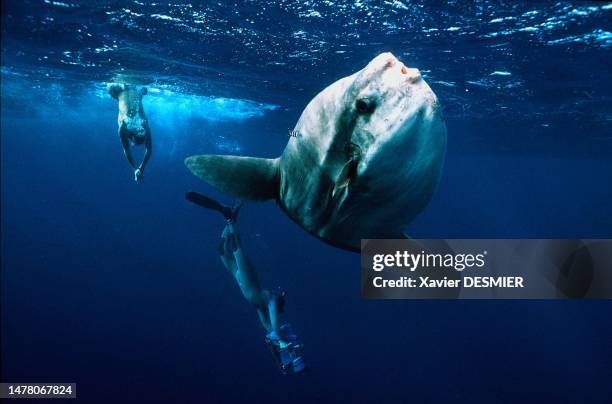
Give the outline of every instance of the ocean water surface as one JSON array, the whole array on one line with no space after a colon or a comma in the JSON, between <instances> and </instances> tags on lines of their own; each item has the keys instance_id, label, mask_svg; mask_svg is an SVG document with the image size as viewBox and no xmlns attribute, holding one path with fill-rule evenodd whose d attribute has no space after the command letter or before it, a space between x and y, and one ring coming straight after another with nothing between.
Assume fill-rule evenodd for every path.
<instances>
[{"instance_id":1,"label":"ocean water surface","mask_svg":"<svg viewBox=\"0 0 612 404\"><path fill-rule=\"evenodd\" d=\"M367 301L360 298L359 255L327 246L298 227L272 203L246 204L239 220L243 244L265 287L287 290L286 319L302 337L310 373L302 377L281 376L264 342L264 330L216 255L224 223L220 215L187 204L183 194L192 189L232 203L193 176L182 163L191 154L215 153L278 157L305 104L327 85L364 67L375 55L388 50L409 66L418 67L442 103L448 131L448 149L442 180L429 206L406 230L414 238L612 238L612 77L612 2L474 1L299 1L177 2L28 0L2 2L1 120L2 240L2 381L31 382L77 382L78 399L86 403L131 402L441 402L608 402L611 392L610 304L602 301ZM108 95L106 86L117 81L148 86L143 102L154 140L154 151L142 184L136 184L117 137L117 102Z\"/></svg>"}]
</instances>

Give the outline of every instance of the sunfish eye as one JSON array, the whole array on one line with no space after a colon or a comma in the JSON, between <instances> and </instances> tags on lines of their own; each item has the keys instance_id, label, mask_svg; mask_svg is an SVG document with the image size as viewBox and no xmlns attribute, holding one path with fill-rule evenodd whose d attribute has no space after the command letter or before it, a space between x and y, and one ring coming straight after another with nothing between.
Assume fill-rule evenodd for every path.
<instances>
[{"instance_id":1,"label":"sunfish eye","mask_svg":"<svg viewBox=\"0 0 612 404\"><path fill-rule=\"evenodd\" d=\"M369 98L361 98L356 101L356 108L359 114L369 114L373 113L376 107L376 102L373 100Z\"/></svg>"}]
</instances>

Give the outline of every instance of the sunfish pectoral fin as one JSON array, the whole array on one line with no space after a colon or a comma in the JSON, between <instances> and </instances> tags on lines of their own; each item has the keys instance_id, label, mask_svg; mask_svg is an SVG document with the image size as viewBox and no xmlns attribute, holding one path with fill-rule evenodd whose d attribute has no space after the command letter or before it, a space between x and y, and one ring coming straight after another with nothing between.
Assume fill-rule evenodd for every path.
<instances>
[{"instance_id":1,"label":"sunfish pectoral fin","mask_svg":"<svg viewBox=\"0 0 612 404\"><path fill-rule=\"evenodd\" d=\"M332 199L337 199L341 195L347 193L350 189L350 187L355 180L357 175L358 159L350 159L343 167L334 185L332 192Z\"/></svg>"},{"instance_id":2,"label":"sunfish pectoral fin","mask_svg":"<svg viewBox=\"0 0 612 404\"><path fill-rule=\"evenodd\" d=\"M192 173L218 190L232 195L238 198L248 200L264 200L277 198L279 190L278 159L269 159L237 156L215 155L200 155L186 158L184 162Z\"/></svg>"}]
</instances>

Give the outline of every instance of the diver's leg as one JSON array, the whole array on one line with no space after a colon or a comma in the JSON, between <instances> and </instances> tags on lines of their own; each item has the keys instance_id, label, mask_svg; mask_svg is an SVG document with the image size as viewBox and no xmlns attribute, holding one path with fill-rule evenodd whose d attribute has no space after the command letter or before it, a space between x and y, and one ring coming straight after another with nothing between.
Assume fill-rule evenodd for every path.
<instances>
[{"instance_id":1,"label":"diver's leg","mask_svg":"<svg viewBox=\"0 0 612 404\"><path fill-rule=\"evenodd\" d=\"M229 221L227 227L234 235L234 239L236 242L236 248L233 253L238 270L235 275L238 282L248 300L258 308L260 319L265 318L262 323L268 332L274 331L280 336L280 327L278 319L279 309L279 299L283 297L262 289L259 282L257 273L244 254L239 244L235 226Z\"/></svg>"},{"instance_id":2,"label":"diver's leg","mask_svg":"<svg viewBox=\"0 0 612 404\"><path fill-rule=\"evenodd\" d=\"M237 270L237 268L235 262L233 259L229 259L225 256L220 254L220 258L223 264L229 272L233 274L234 276Z\"/></svg>"},{"instance_id":3,"label":"diver's leg","mask_svg":"<svg viewBox=\"0 0 612 404\"><path fill-rule=\"evenodd\" d=\"M270 295L267 306L269 320L270 324L270 328L280 337L281 335L280 330L280 326L278 320L278 306L277 299L278 297L274 294L269 292L266 294Z\"/></svg>"},{"instance_id":4,"label":"diver's leg","mask_svg":"<svg viewBox=\"0 0 612 404\"><path fill-rule=\"evenodd\" d=\"M257 309L257 313L261 323L266 332L269 333L273 331L268 314L264 311L260 309Z\"/></svg>"},{"instance_id":5,"label":"diver's leg","mask_svg":"<svg viewBox=\"0 0 612 404\"><path fill-rule=\"evenodd\" d=\"M235 278L236 275L237 267L236 262L232 250L232 244L230 240L230 236L231 234L226 226L222 234L222 239L219 248L220 259L228 271L230 271Z\"/></svg>"},{"instance_id":6,"label":"diver's leg","mask_svg":"<svg viewBox=\"0 0 612 404\"><path fill-rule=\"evenodd\" d=\"M236 230L236 226L232 223L228 222L227 226L234 244L233 249L233 256L235 260L237 268L235 275L237 281L246 299L258 308L267 311L268 295L266 291L262 290L258 278L257 273L244 254L239 242L239 237Z\"/></svg>"}]
</instances>

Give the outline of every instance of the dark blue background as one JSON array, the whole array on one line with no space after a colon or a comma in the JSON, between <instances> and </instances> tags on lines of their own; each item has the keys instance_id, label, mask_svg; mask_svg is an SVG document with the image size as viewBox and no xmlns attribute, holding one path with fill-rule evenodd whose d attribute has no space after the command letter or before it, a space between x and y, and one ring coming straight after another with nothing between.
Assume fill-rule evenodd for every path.
<instances>
[{"instance_id":1,"label":"dark blue background","mask_svg":"<svg viewBox=\"0 0 612 404\"><path fill-rule=\"evenodd\" d=\"M182 157L199 149L196 141L170 156L160 150L152 161L143 184L135 185L115 134L113 100L105 99L92 106L99 118L93 126L86 116L74 120L57 110L54 121L44 114L34 119L14 119L4 110L2 125L2 338L3 380L77 382L79 398L86 402L236 402L346 400L358 402L464 400L485 402L529 400L566 402L606 400L609 387L611 325L608 302L566 301L536 302L471 301L428 302L408 301L365 301L360 298L358 255L334 249L307 235L271 203L249 204L243 210L240 222L245 249L260 272L264 285L284 287L289 293L286 316L306 342L306 357L313 372L301 378L284 377L276 370L253 309L247 305L217 257L216 248L223 223L220 216L185 203L182 193L190 189L211 192L182 166ZM588 237L607 236L612 223L609 213L610 189L602 184L612 168L610 160L470 153L460 141L463 125L449 121L449 150L444 176L432 203L409 231L417 237ZM274 112L266 119L230 125L237 133L253 127L264 136L270 121L281 127L295 117L292 112ZM245 139L246 154L271 155L279 152L259 143L254 135ZM154 137L167 136L152 119ZM282 132L274 143L286 141ZM497 128L498 134L514 129Z\"/></svg>"}]
</instances>

